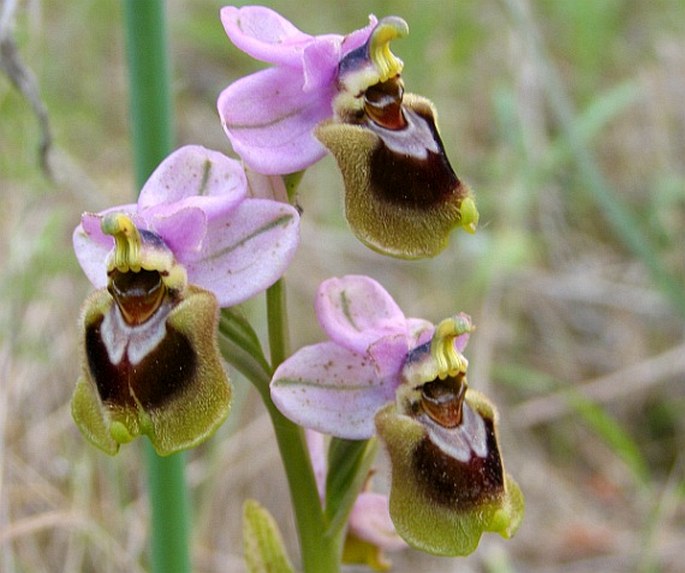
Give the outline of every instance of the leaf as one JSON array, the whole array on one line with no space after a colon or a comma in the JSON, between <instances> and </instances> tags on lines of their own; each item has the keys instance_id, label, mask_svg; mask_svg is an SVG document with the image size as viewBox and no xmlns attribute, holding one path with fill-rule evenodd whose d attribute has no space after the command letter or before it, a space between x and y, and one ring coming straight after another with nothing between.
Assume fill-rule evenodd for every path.
<instances>
[{"instance_id":1,"label":"leaf","mask_svg":"<svg viewBox=\"0 0 685 573\"><path fill-rule=\"evenodd\" d=\"M261 345L260 341L250 323L238 307L232 307L221 309L220 325L219 325L221 333L251 354L252 356L267 365Z\"/></svg>"},{"instance_id":2,"label":"leaf","mask_svg":"<svg viewBox=\"0 0 685 573\"><path fill-rule=\"evenodd\" d=\"M255 500L247 499L243 507L243 540L244 556L249 573L295 573L286 551L281 534L275 521L269 512Z\"/></svg>"},{"instance_id":3,"label":"leaf","mask_svg":"<svg viewBox=\"0 0 685 573\"><path fill-rule=\"evenodd\" d=\"M634 82L625 82L617 85L596 96L582 112L578 114L573 125L574 134L562 133L552 145L544 162L547 168L547 173L553 173L558 172L560 166L573 158L574 137L585 145L590 145L607 126L613 120L638 100L640 93Z\"/></svg>"},{"instance_id":4,"label":"leaf","mask_svg":"<svg viewBox=\"0 0 685 573\"><path fill-rule=\"evenodd\" d=\"M353 505L367 478L378 449L376 439L364 440L349 440L338 438L332 438L329 448L328 457L328 470L326 486L325 514L328 524L327 535L335 535L345 524Z\"/></svg>"}]
</instances>

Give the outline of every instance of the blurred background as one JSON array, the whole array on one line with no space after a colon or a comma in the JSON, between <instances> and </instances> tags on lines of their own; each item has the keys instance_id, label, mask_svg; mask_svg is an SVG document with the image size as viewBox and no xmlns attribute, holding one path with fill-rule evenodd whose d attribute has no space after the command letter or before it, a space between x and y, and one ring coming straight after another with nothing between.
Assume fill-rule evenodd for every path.
<instances>
[{"instance_id":1,"label":"blurred background","mask_svg":"<svg viewBox=\"0 0 685 573\"><path fill-rule=\"evenodd\" d=\"M518 535L510 542L487 534L476 553L465 559L438 559L409 550L391 555L396 571L451 572L685 572L685 198L685 4L678 0L532 1L375 0L338 2L334 9L311 1L265 1L308 33L348 32L366 25L368 14L404 16L412 32L392 48L405 62L405 87L432 99L439 110L442 136L456 172L475 189L482 220L476 236L455 233L447 250L434 260L409 263L381 257L355 241L342 216L342 181L330 156L309 170L300 188L303 245L287 275L293 348L324 339L311 309L318 282L332 275L366 273L383 283L408 314L437 321L460 310L471 314L478 328L467 350L470 386L487 393L499 407L505 462L527 497L527 514ZM3 0L0 33L5 72L13 43L35 82L37 98L26 98L3 72L0 81L0 572L141 572L147 569L148 508L140 439L112 459L86 444L71 420L68 402L79 372L78 309L91 288L72 255L71 234L82 212L128 202L134 197L121 5L114 1ZM232 373L237 395L232 416L211 441L187 455L193 503L193 559L197 573L243 572L240 522L242 501L255 497L278 518L295 559L297 552L286 486L268 417L241 376ZM219 1L174 0L167 3L179 147L190 142L231 153L214 107L217 95L228 83L261 67L229 44L218 19ZM259 330L263 325L264 302L261 297L246 306ZM380 470L374 483L387 488L387 474ZM49 136L51 144L45 156L39 150Z\"/></svg>"}]
</instances>

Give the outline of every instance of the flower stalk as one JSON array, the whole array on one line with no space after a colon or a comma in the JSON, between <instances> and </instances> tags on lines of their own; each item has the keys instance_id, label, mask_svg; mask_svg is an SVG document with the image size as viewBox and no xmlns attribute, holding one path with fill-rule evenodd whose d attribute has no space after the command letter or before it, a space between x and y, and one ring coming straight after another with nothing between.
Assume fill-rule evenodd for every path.
<instances>
[{"instance_id":1,"label":"flower stalk","mask_svg":"<svg viewBox=\"0 0 685 573\"><path fill-rule=\"evenodd\" d=\"M304 430L283 416L270 399L263 395L264 400L274 428L281 458L283 462L291 493L291 499L297 527L301 553L302 569L304 573L338 573L340 569L340 559L342 548L342 529L329 536L324 534L327 528L318 495L316 483L304 436Z\"/></svg>"},{"instance_id":2,"label":"flower stalk","mask_svg":"<svg viewBox=\"0 0 685 573\"><path fill-rule=\"evenodd\" d=\"M266 291L268 335L272 365L266 364L260 345L255 346L254 333L244 321L230 310L224 308L220 325L219 346L226 361L242 373L255 387L260 394L271 419L290 490L293 510L300 544L302 567L303 573L337 573L340 569L344 528L331 529L320 501L315 477L303 429L284 416L274 404L271 398L269 384L273 371L288 355L288 326L284 279L280 279Z\"/></svg>"},{"instance_id":3,"label":"flower stalk","mask_svg":"<svg viewBox=\"0 0 685 573\"><path fill-rule=\"evenodd\" d=\"M279 449L289 484L300 544L303 572L308 573L334 573L339 571L342 537L340 530L329 536L323 534L327 529L325 517L319 498L316 482L304 435L304 430L289 420L276 408L266 386L261 394L272 421ZM267 307L268 333L273 371L288 357L288 333L284 279L280 279L266 293Z\"/></svg>"},{"instance_id":4,"label":"flower stalk","mask_svg":"<svg viewBox=\"0 0 685 573\"><path fill-rule=\"evenodd\" d=\"M165 15L163 0L124 0L124 21L130 85L130 111L136 186L139 190L154 169L172 149L173 125ZM189 503L185 480L185 462L183 453L160 457L150 444L146 444L149 497L152 510L150 529L151 533L151 563L153 573L189 573L191 569L188 540L189 524Z\"/></svg>"}]
</instances>

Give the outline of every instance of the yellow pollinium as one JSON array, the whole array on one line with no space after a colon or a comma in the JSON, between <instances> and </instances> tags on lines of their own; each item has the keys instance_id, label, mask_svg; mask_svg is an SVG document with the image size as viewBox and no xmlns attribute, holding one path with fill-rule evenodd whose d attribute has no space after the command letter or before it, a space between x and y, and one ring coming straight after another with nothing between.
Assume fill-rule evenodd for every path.
<instances>
[{"instance_id":1,"label":"yellow pollinium","mask_svg":"<svg viewBox=\"0 0 685 573\"><path fill-rule=\"evenodd\" d=\"M468 360L455 348L454 339L461 335L469 333L474 329L469 316L460 314L441 321L436 328L431 343L431 354L437 366L437 378L444 379L449 376L454 377L461 373L465 373L468 366Z\"/></svg>"},{"instance_id":2,"label":"yellow pollinium","mask_svg":"<svg viewBox=\"0 0 685 573\"><path fill-rule=\"evenodd\" d=\"M140 234L137 228L130 217L122 213L111 213L104 216L101 223L101 228L104 234L113 236L115 243L114 251L110 264L112 268L115 268L121 272L139 272L141 269L141 248L142 242Z\"/></svg>"},{"instance_id":3,"label":"yellow pollinium","mask_svg":"<svg viewBox=\"0 0 685 573\"><path fill-rule=\"evenodd\" d=\"M101 228L104 234L113 236L115 243L114 247L107 261L107 269L109 273L116 270L122 273L132 272L137 273L142 270L159 272L164 285L173 292L182 293L187 285L187 274L185 268L175 260L175 256L160 237L149 231L143 236L130 217L126 214L118 212L105 215L101 222ZM152 239L151 236L156 236L156 240Z\"/></svg>"},{"instance_id":4,"label":"yellow pollinium","mask_svg":"<svg viewBox=\"0 0 685 573\"><path fill-rule=\"evenodd\" d=\"M380 77L380 82L384 82L400 73L403 68L403 62L390 51L390 42L395 39L403 37L407 35L409 31L408 25L402 18L395 16L391 16L382 19L373 31L371 35L369 47L369 55Z\"/></svg>"}]
</instances>

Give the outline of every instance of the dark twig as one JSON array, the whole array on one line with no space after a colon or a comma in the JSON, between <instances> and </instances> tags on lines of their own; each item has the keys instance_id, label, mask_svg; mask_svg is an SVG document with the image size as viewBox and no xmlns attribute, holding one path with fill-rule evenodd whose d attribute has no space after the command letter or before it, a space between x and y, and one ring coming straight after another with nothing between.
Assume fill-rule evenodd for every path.
<instances>
[{"instance_id":1,"label":"dark twig","mask_svg":"<svg viewBox=\"0 0 685 573\"><path fill-rule=\"evenodd\" d=\"M52 143L52 136L47 109L40 96L36 77L21 59L14 36L14 24L17 5L16 0L3 0L0 15L0 68L15 87L29 103L38 121L41 134L39 146L39 161L43 172L49 179L53 179L48 160L48 156Z\"/></svg>"}]
</instances>

